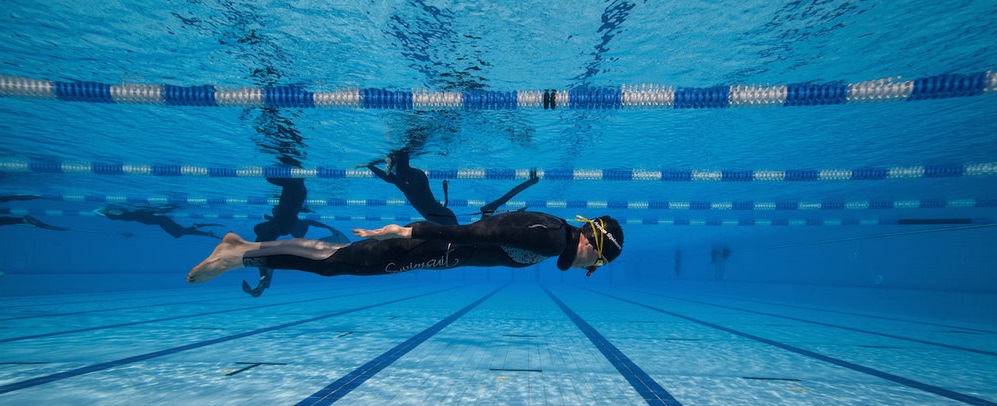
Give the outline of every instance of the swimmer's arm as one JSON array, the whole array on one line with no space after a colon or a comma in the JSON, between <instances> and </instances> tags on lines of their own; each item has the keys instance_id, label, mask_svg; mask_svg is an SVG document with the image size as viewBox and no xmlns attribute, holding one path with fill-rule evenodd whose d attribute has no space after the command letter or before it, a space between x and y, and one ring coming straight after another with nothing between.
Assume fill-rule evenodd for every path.
<instances>
[{"instance_id":1,"label":"swimmer's arm","mask_svg":"<svg viewBox=\"0 0 997 406\"><path fill-rule=\"evenodd\" d=\"M376 176L381 179L392 184L392 180L389 179L389 175L383 170L377 167L372 164L368 164L366 167Z\"/></svg>"},{"instance_id":2,"label":"swimmer's arm","mask_svg":"<svg viewBox=\"0 0 997 406\"><path fill-rule=\"evenodd\" d=\"M353 229L352 231L357 237L366 238L371 238L379 240L383 240L395 238L412 238L412 227L405 227L394 224L390 224L374 230L364 229Z\"/></svg>"}]
</instances>

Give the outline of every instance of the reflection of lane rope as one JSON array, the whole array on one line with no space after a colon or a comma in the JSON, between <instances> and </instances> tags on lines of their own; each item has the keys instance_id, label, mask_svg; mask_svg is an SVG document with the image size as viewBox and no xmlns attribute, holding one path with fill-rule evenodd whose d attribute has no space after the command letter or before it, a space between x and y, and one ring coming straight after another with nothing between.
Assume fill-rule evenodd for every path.
<instances>
[{"instance_id":1,"label":"reflection of lane rope","mask_svg":"<svg viewBox=\"0 0 997 406\"><path fill-rule=\"evenodd\" d=\"M849 211L862 210L968 208L997 208L997 198L967 198L961 199L852 200L848 201L832 199L805 201L790 200L778 201L733 201L719 202L697 201L627 201L619 200L597 201L573 200L543 200L509 201L504 205L511 209L555 209L562 208L696 211L827 211L844 210ZM55 195L19 193L19 195L37 195L44 199L69 202L163 205L169 205L178 207L193 206L235 206L252 205L274 206L279 203L279 198L261 197L231 198L223 197L160 196L156 197L91 194L71 194ZM305 202L308 207L403 207L410 206L409 201L398 199L332 199L309 199ZM483 200L454 199L448 202L450 207L475 208L488 204Z\"/></svg>"},{"instance_id":2,"label":"reflection of lane rope","mask_svg":"<svg viewBox=\"0 0 997 406\"><path fill-rule=\"evenodd\" d=\"M958 224L989 225L991 221L985 218L918 218L914 219L900 218L852 218L830 219L788 218L748 218L744 217L731 219L679 218L625 218L621 217L617 219L622 223L633 225L713 226L731 226L740 227L747 226L802 227L823 226L870 226L874 225L895 226ZM318 221L373 222L405 223L426 220L417 216L385 216L372 214L362 215L322 215L312 213L299 215L299 218ZM172 212L166 217L202 220L246 220L261 221L265 219L263 214L209 213L196 213ZM100 216L93 211L79 210L45 209L5 209L0 213L15 215L50 216L91 217ZM475 221L480 217L458 216L458 220L464 223Z\"/></svg>"},{"instance_id":3,"label":"reflection of lane rope","mask_svg":"<svg viewBox=\"0 0 997 406\"><path fill-rule=\"evenodd\" d=\"M895 167L870 167L850 169L733 170L651 170L622 168L606 169L535 169L537 177L544 180L565 181L636 181L679 182L765 182L868 181L898 179L944 178L997 175L997 162L946 165ZM136 164L66 161L45 161L26 159L0 158L0 172L117 175L180 177L302 178L359 179L375 179L373 173L365 168L340 169L319 167L312 169L270 166L266 167L250 166L238 168L228 167L208 167L173 164ZM430 179L464 179L497 180L530 179L531 169L452 169L424 171Z\"/></svg>"},{"instance_id":4,"label":"reflection of lane rope","mask_svg":"<svg viewBox=\"0 0 997 406\"><path fill-rule=\"evenodd\" d=\"M0 75L0 96L97 103L214 107L341 108L426 110L449 109L480 110L515 109L615 109L626 108L649 109L682 109L769 106L804 106L886 101L903 101L976 96L997 91L997 72L987 71L970 74L946 74L904 81L896 77L853 83L833 82L819 83L815 81L784 85L723 85L706 88L679 87L654 84L543 90L436 92L426 90L400 91L371 88L353 88L329 92L311 92L300 86L281 86L258 88L231 88L210 85L185 87L171 85L127 83L116 85L82 81L62 82L4 75Z\"/></svg>"}]
</instances>

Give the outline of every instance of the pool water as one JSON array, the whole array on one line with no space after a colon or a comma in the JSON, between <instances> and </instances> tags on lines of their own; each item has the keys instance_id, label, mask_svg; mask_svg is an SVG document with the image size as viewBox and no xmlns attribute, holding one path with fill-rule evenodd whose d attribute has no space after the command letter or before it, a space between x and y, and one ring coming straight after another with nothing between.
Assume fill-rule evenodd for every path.
<instances>
[{"instance_id":1,"label":"pool water","mask_svg":"<svg viewBox=\"0 0 997 406\"><path fill-rule=\"evenodd\" d=\"M847 1L639 3L449 2L194 1L158 4L122 0L100 6L8 0L0 17L0 217L9 218L0 238L0 404L268 403L535 404L995 404L997 398L997 261L997 124L997 54L993 2L851 2ZM397 188L374 177L364 166L400 149L411 151L413 166L427 171L433 193L467 223L478 220L477 210L537 172L540 180L501 208L543 211L567 219L608 214L622 221L627 241L622 257L586 278L584 271L559 272L551 260L521 269L463 268L369 277L333 277L279 270L270 288L256 299L240 291L243 279L255 285L257 270L243 268L198 286L185 283L186 274L219 242L206 234L173 237L157 227L98 214L111 208L144 209L217 235L232 231L251 239L281 194L265 177L303 177L309 193L303 218L329 225L354 239L349 230L422 220ZM312 226L306 237L325 238L331 231Z\"/></svg>"}]
</instances>

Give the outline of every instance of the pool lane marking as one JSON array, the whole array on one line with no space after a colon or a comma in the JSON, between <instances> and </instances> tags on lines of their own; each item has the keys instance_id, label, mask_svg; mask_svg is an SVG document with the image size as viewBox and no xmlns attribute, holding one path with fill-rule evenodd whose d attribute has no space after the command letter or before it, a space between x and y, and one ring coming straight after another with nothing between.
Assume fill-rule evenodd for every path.
<instances>
[{"instance_id":1,"label":"pool lane marking","mask_svg":"<svg viewBox=\"0 0 997 406\"><path fill-rule=\"evenodd\" d=\"M759 311L743 309L729 306L676 297L650 293L646 294L670 299L684 301L709 306L755 314L759 315L796 321L861 333L922 344L941 347L943 348L974 353L991 356L997 356L997 352L964 347L895 335L839 325L789 316L787 316Z\"/></svg>"},{"instance_id":2,"label":"pool lane marking","mask_svg":"<svg viewBox=\"0 0 997 406\"><path fill-rule=\"evenodd\" d=\"M119 299L113 300L104 299L87 300L72 302L40 303L28 304L20 304L0 307L0 311L28 307L61 306L94 303L107 303L114 302L119 300L123 301L128 300L145 300L165 298L174 298L187 296L187 297L195 295L187 291L187 293L183 293L155 296L145 296L137 295L133 297L127 297L123 296ZM225 298L228 299L235 299L241 297L233 295L231 298ZM216 293L205 292L204 295L210 295ZM68 294L64 296L69 296L73 294ZM215 299L218 300L225 300L223 299ZM114 292L118 293L122 292ZM92 294L96 295L100 294Z\"/></svg>"},{"instance_id":3,"label":"pool lane marking","mask_svg":"<svg viewBox=\"0 0 997 406\"><path fill-rule=\"evenodd\" d=\"M339 298L376 293L381 293L406 288L404 287L394 288L363 292L338 295L294 301L231 309L202 313L148 320L129 322L109 325L46 333L18 337L0 338L0 344L5 343L40 338L44 338L61 335L85 332L144 324L177 320L205 316L273 307ZM186 303L177 303L181 305Z\"/></svg>"},{"instance_id":4,"label":"pool lane marking","mask_svg":"<svg viewBox=\"0 0 997 406\"><path fill-rule=\"evenodd\" d=\"M780 303L729 297L712 295L700 295L714 298L739 301L760 304L812 311L816 311L854 316L875 319L886 320L937 327L961 330L968 332L973 332L989 334L997 334L997 331L988 330L969 327L956 326L937 323L883 316L865 314L859 313L834 310L803 306L792 305ZM636 292L665 297L661 295L653 293L634 290ZM677 299L682 299L675 297Z\"/></svg>"},{"instance_id":5,"label":"pool lane marking","mask_svg":"<svg viewBox=\"0 0 997 406\"><path fill-rule=\"evenodd\" d=\"M419 345L445 328L506 287L506 285L495 290L438 322L432 326L390 349L378 357L359 367L306 398L297 403L297 405L328 405L337 401Z\"/></svg>"},{"instance_id":6,"label":"pool lane marking","mask_svg":"<svg viewBox=\"0 0 997 406\"><path fill-rule=\"evenodd\" d=\"M317 321L346 314L387 305L440 293L459 288L458 286L379 303L340 311L320 316L264 328L172 348L138 355L117 360L91 365L62 372L11 383L4 385L0 385L0 394L6 393L78 376L168 355L221 343Z\"/></svg>"},{"instance_id":7,"label":"pool lane marking","mask_svg":"<svg viewBox=\"0 0 997 406\"><path fill-rule=\"evenodd\" d=\"M545 287L543 289L558 306L575 324L615 368L650 405L658 405L678 406L682 404L663 388L621 351L558 298Z\"/></svg>"},{"instance_id":8,"label":"pool lane marking","mask_svg":"<svg viewBox=\"0 0 997 406\"><path fill-rule=\"evenodd\" d=\"M977 397L895 375L882 371L811 351L780 342L694 318L665 310L659 308L594 290L586 289L591 292L692 322L782 349L791 352L846 368L897 383L905 386L973 405L986 405L997 406L997 403Z\"/></svg>"},{"instance_id":9,"label":"pool lane marking","mask_svg":"<svg viewBox=\"0 0 997 406\"><path fill-rule=\"evenodd\" d=\"M246 297L240 295L231 297L207 299L179 302L171 302L136 306L112 308L108 309L95 309L64 313L19 316L0 319L0 321L18 320L25 319L52 317L69 316L83 314L104 312L124 310L129 310L156 307L178 305L186 305L198 303L215 302L240 299ZM273 295L284 295L305 293L318 291L320 290L311 290L303 292L280 294ZM41 306L51 306L60 304L47 304ZM136 300L142 300L138 298Z\"/></svg>"}]
</instances>

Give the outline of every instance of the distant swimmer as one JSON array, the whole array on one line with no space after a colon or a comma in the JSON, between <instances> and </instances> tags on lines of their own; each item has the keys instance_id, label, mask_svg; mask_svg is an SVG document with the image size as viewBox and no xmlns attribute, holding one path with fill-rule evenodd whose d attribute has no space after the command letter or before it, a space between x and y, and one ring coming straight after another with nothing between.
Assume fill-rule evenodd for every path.
<instances>
[{"instance_id":1,"label":"distant swimmer","mask_svg":"<svg viewBox=\"0 0 997 406\"><path fill-rule=\"evenodd\" d=\"M726 279L726 275L724 265L731 252L726 245L714 247L711 251L711 261L715 266L715 280L721 281Z\"/></svg>"},{"instance_id":2,"label":"distant swimmer","mask_svg":"<svg viewBox=\"0 0 997 406\"><path fill-rule=\"evenodd\" d=\"M30 225L38 228L56 231L71 231L70 229L47 224L29 215L21 216L20 217L10 216L0 217L0 226L24 224ZM40 196L32 195L11 195L9 196L0 196L0 203L4 203L12 201L22 201L40 199Z\"/></svg>"},{"instance_id":3,"label":"distant swimmer","mask_svg":"<svg viewBox=\"0 0 997 406\"><path fill-rule=\"evenodd\" d=\"M267 221L258 224L253 228L256 235L256 242L273 241L284 235L289 235L296 238L304 238L311 226L326 229L332 234L319 240L335 244L349 244L350 240L340 231L332 227L317 221L307 219L303 220L298 217L299 213L308 210L304 205L307 199L307 189L304 183L304 179L296 178L267 178L268 182L282 188L278 204L273 207L271 215L264 216ZM273 276L273 268L259 267L260 280L255 288L251 287L248 282L244 281L242 287L245 292L255 297L259 296L270 286Z\"/></svg>"},{"instance_id":4,"label":"distant swimmer","mask_svg":"<svg viewBox=\"0 0 997 406\"><path fill-rule=\"evenodd\" d=\"M205 236L221 239L216 234L210 231L202 231L199 229L203 227L224 226L221 224L212 224L196 223L189 227L185 227L176 222L165 214L172 210L172 207L162 208L143 208L134 210L118 206L107 206L94 212L111 220L137 222L142 224L158 226L176 239L186 235Z\"/></svg>"},{"instance_id":5,"label":"distant swimmer","mask_svg":"<svg viewBox=\"0 0 997 406\"><path fill-rule=\"evenodd\" d=\"M384 160L386 165L385 170L376 167L374 162L366 167L381 179L396 186L405 196L409 202L426 220L437 224L448 225L457 225L456 214L437 200L430 189L428 178L423 170L410 167L410 157L407 151L403 150L390 153Z\"/></svg>"},{"instance_id":6,"label":"distant swimmer","mask_svg":"<svg viewBox=\"0 0 997 406\"><path fill-rule=\"evenodd\" d=\"M12 201L17 201L34 200L42 198L36 195L10 195L8 196L0 196L0 203L4 203Z\"/></svg>"},{"instance_id":7,"label":"distant swimmer","mask_svg":"<svg viewBox=\"0 0 997 406\"><path fill-rule=\"evenodd\" d=\"M307 199L307 189L304 184L304 179L292 178L267 178L267 181L282 188L281 194L278 203L272 210L272 215L263 216L267 221L257 224L254 228L257 242L277 240L280 236L289 235L296 238L303 238L308 231L309 227L316 227L326 229L341 243L348 243L349 239L339 230L320 222L307 219L302 220L298 216L300 212L308 211L304 204Z\"/></svg>"},{"instance_id":8,"label":"distant swimmer","mask_svg":"<svg viewBox=\"0 0 997 406\"><path fill-rule=\"evenodd\" d=\"M51 225L42 222L29 215L27 215L20 217L0 217L0 226L23 224L31 225L39 228L56 231L70 231L70 229Z\"/></svg>"},{"instance_id":9,"label":"distant swimmer","mask_svg":"<svg viewBox=\"0 0 997 406\"><path fill-rule=\"evenodd\" d=\"M428 221L443 225L458 225L457 218L453 211L446 207L448 202L448 182L443 180L444 204L440 203L433 194L429 185L428 178L423 170L411 167L409 152L401 150L390 153L385 159L385 169L383 170L371 163L365 166L379 178L394 185L404 194L411 205ZM539 181L535 170L531 170L529 179L518 185L500 198L481 207L478 214L484 217L492 216L500 206L508 202L511 198Z\"/></svg>"}]
</instances>

